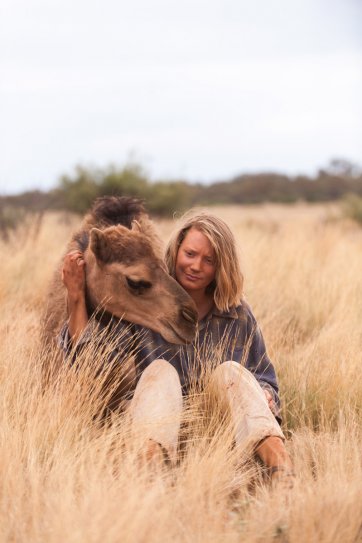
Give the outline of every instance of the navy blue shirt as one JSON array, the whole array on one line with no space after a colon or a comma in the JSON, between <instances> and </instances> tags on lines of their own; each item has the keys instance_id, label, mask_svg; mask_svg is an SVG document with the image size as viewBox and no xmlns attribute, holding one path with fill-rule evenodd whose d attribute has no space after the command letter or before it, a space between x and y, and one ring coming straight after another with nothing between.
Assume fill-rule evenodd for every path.
<instances>
[{"instance_id":1,"label":"navy blue shirt","mask_svg":"<svg viewBox=\"0 0 362 543\"><path fill-rule=\"evenodd\" d=\"M219 311L215 306L207 316L198 323L195 339L192 343L182 346L169 343L158 333L139 325L131 324L125 321L116 320L109 325L110 329L112 347L109 357L112 361L121 361L131 352L135 355L137 376L155 359L162 358L174 366L178 373L184 395L193 390L198 390L204 374L220 363L231 360L241 364L253 374L263 389L267 389L272 395L275 405L274 415L280 422L280 405L277 382L274 368L267 354L263 337L252 311L246 302L242 301L240 305L232 307L229 311ZM89 325L77 343L76 352L94 337L95 328L101 332L105 328L101 322L91 321ZM59 338L61 347L66 353L70 353L69 333L67 323L63 328Z\"/></svg>"}]
</instances>

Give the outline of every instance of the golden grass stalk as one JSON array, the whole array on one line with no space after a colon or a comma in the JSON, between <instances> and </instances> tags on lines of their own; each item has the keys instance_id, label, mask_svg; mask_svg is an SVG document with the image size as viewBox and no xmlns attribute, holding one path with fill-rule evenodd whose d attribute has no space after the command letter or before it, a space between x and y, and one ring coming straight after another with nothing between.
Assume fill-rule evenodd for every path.
<instances>
[{"instance_id":1,"label":"golden grass stalk","mask_svg":"<svg viewBox=\"0 0 362 543\"><path fill-rule=\"evenodd\" d=\"M0 498L0 541L27 542L176 542L337 542L355 543L362 540L362 381L361 374L362 316L362 231L349 222L330 220L331 212L327 207L298 206L290 207L271 206L219 209L235 232L242 248L246 271L247 297L261 326L280 380L284 418L289 434L288 447L296 464L297 484L289 497L271 492L260 476L260 469L255 463L241 464L233 445L231 426L213 413L205 414L199 389L188 399L184 417L182 458L176 468L154 471L146 465L141 466L126 416L115 412L105 420L100 417L118 380L111 367L99 371L104 353L86 350L77 369L64 364L55 381L44 386L40 367L56 354L41 349L38 342L41 311L48 282L74 225L54 215L45 216L39 231L20 230L9 243L1 243L0 282L1 317L0 372L0 457L1 475ZM173 225L164 222L161 227L167 236Z\"/></svg>"}]
</instances>

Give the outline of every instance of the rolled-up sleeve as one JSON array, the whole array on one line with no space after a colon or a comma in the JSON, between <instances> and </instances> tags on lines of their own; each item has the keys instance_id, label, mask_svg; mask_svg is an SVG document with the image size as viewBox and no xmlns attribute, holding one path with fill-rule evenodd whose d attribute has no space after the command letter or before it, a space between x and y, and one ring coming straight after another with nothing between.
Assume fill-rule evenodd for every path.
<instances>
[{"instance_id":1,"label":"rolled-up sleeve","mask_svg":"<svg viewBox=\"0 0 362 543\"><path fill-rule=\"evenodd\" d=\"M104 362L121 362L126 357L134 354L136 349L135 334L131 329L132 325L125 321L119 321L113 322L105 326L94 319L90 319L82 333L74 343L70 337L68 321L65 322L58 336L58 346L63 351L65 360L68 364L73 365L80 354L85 351L90 347L95 348L104 354Z\"/></svg>"},{"instance_id":2,"label":"rolled-up sleeve","mask_svg":"<svg viewBox=\"0 0 362 543\"><path fill-rule=\"evenodd\" d=\"M67 320L63 326L59 334L58 339L58 345L65 355L69 355L73 348L73 344L70 336L69 329L69 325ZM90 320L81 335L77 340L76 345L78 349L90 342L92 337L96 334L98 330L98 326L94 320Z\"/></svg>"}]
</instances>

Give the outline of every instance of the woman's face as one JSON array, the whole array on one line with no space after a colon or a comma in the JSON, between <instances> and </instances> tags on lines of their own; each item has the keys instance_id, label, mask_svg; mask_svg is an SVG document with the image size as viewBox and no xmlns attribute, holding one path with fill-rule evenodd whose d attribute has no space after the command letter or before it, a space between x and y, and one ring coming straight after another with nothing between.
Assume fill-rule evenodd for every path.
<instances>
[{"instance_id":1,"label":"woman's face","mask_svg":"<svg viewBox=\"0 0 362 543\"><path fill-rule=\"evenodd\" d=\"M215 252L208 238L200 231L193 226L187 233L178 250L175 269L176 278L180 285L189 293L200 291L205 292L206 287L214 280L216 271L216 261Z\"/></svg>"}]
</instances>

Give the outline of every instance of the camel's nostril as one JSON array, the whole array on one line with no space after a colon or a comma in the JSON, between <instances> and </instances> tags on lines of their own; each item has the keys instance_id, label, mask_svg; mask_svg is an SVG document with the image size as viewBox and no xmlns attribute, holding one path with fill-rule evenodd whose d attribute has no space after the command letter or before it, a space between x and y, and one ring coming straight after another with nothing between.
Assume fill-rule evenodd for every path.
<instances>
[{"instance_id":1,"label":"camel's nostril","mask_svg":"<svg viewBox=\"0 0 362 543\"><path fill-rule=\"evenodd\" d=\"M193 324L196 324L197 322L197 315L195 311L191 309L187 308L183 308L181 311L181 313L184 319Z\"/></svg>"}]
</instances>

